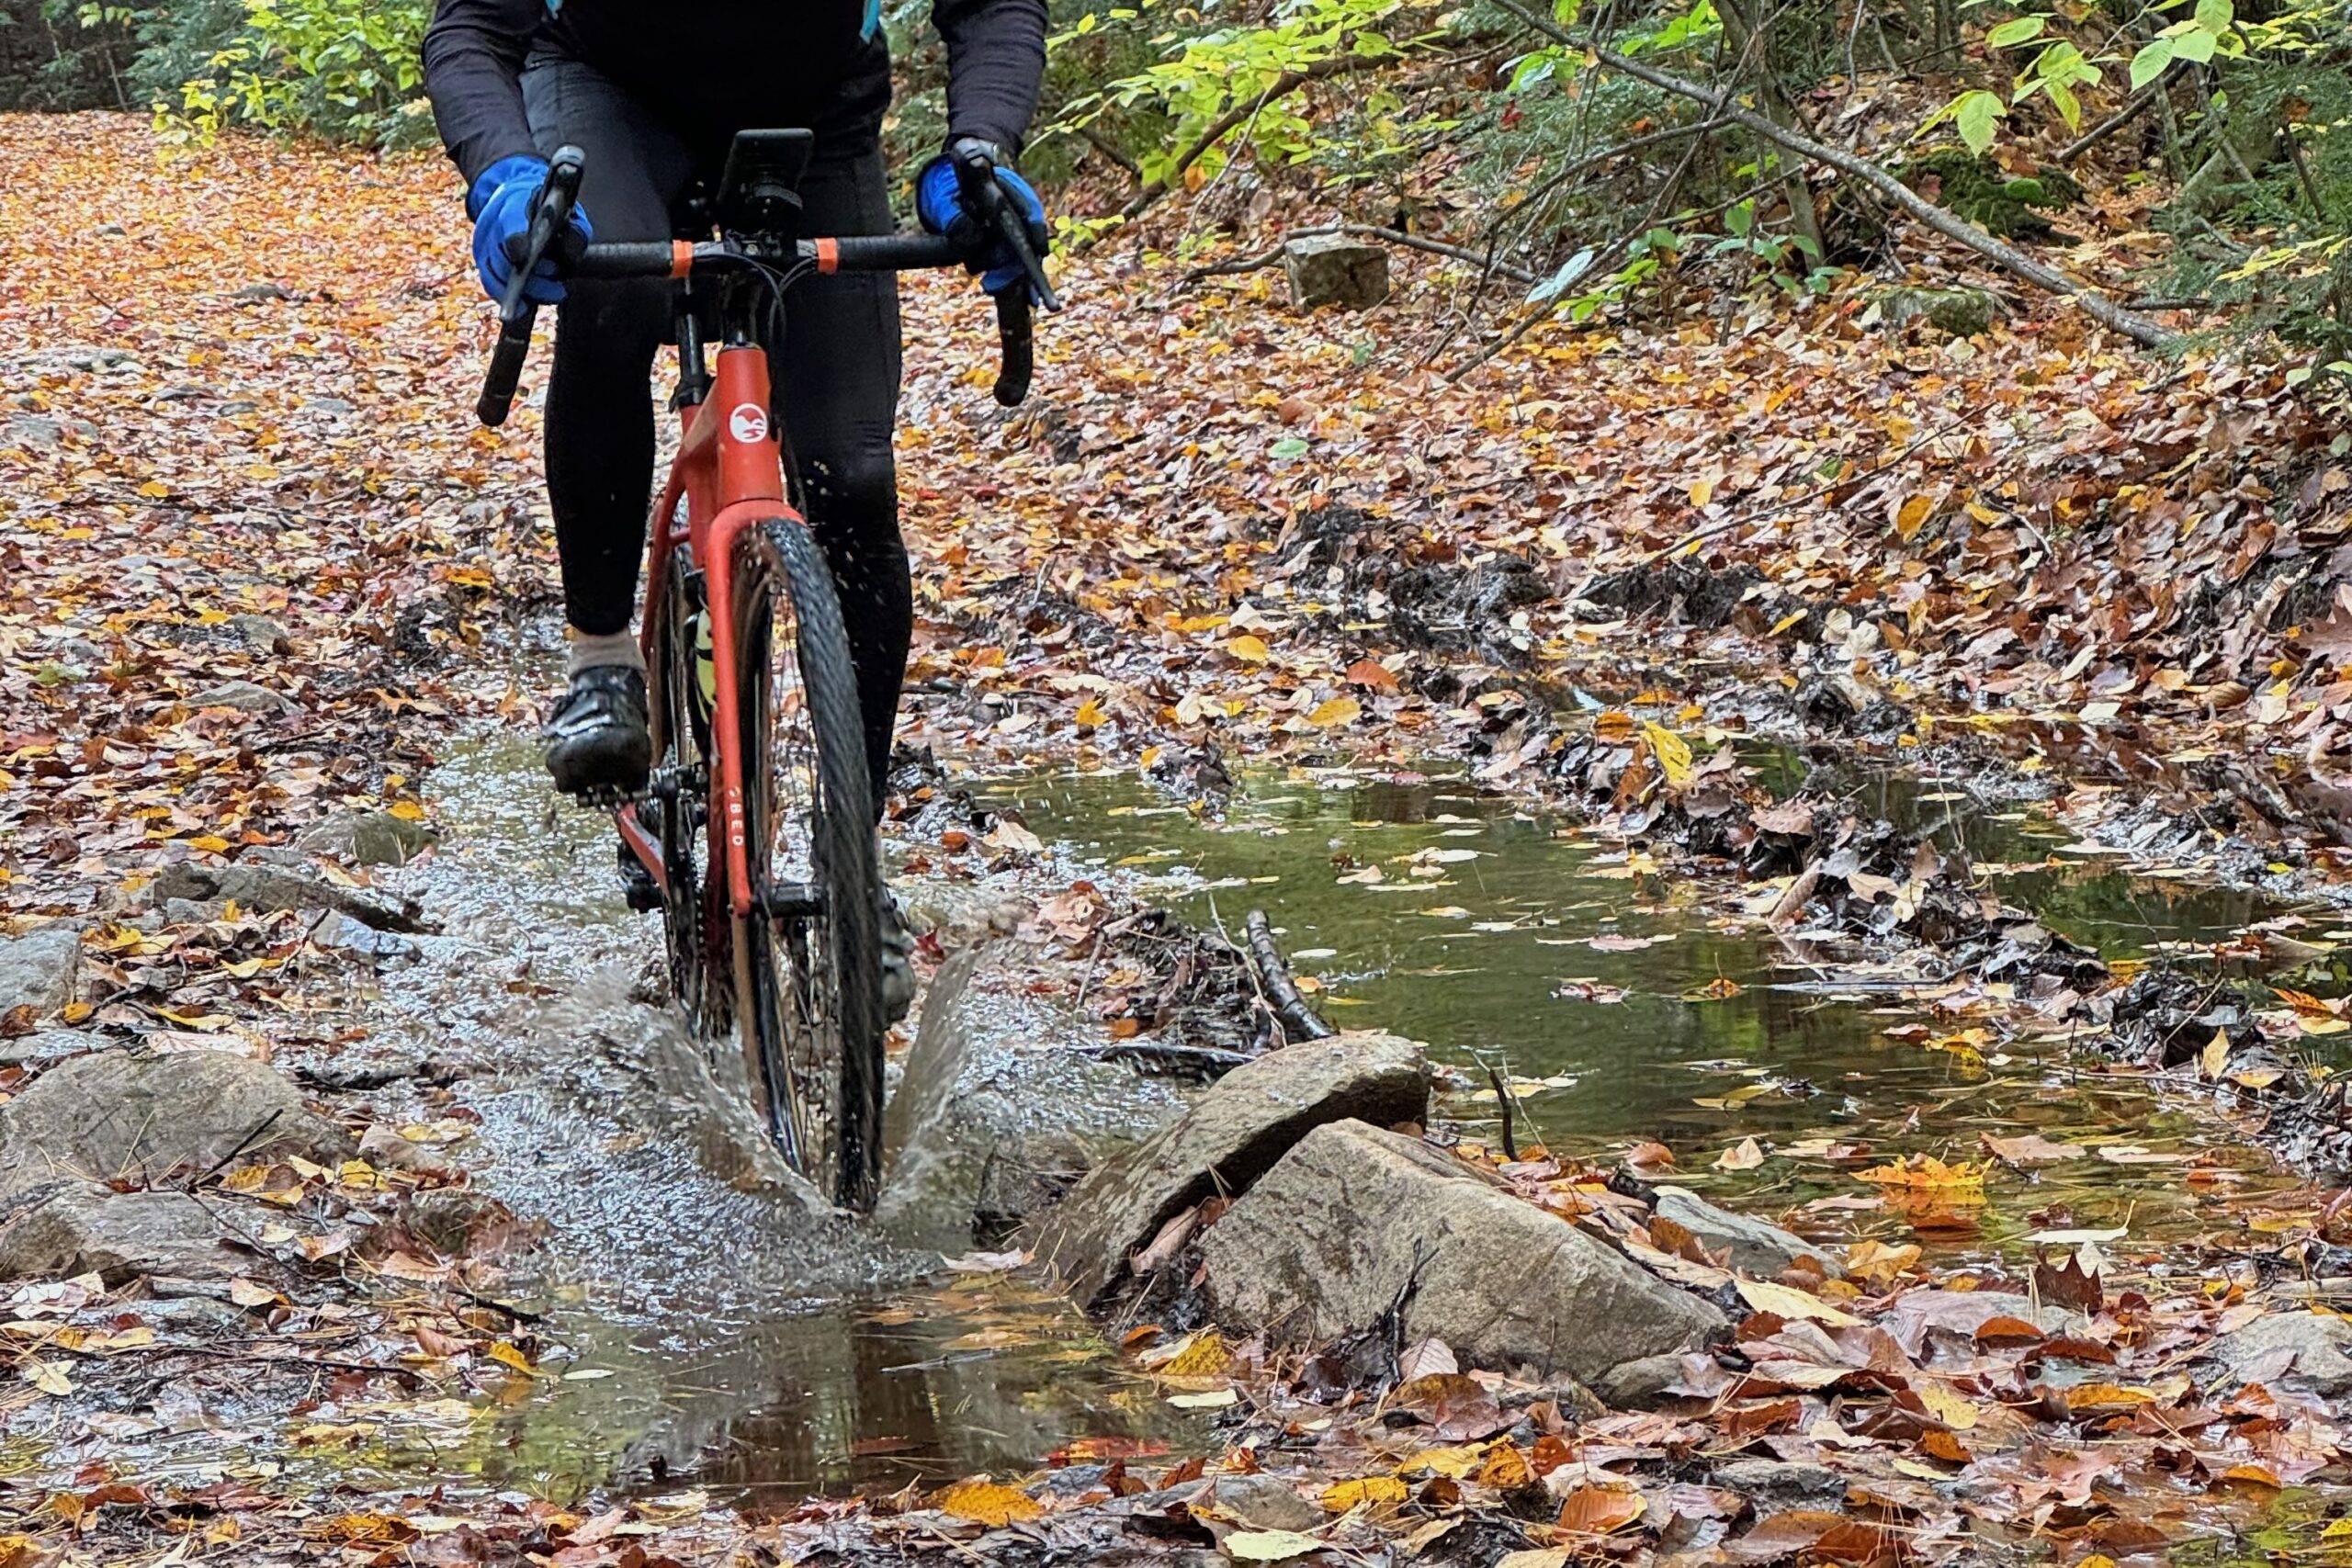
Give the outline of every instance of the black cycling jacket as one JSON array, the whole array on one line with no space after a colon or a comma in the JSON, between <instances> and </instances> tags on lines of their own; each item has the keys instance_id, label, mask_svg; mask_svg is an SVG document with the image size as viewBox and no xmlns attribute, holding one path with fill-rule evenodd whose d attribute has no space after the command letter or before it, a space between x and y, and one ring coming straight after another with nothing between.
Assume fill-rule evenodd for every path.
<instances>
[{"instance_id":1,"label":"black cycling jacket","mask_svg":"<svg viewBox=\"0 0 2352 1568\"><path fill-rule=\"evenodd\" d=\"M879 0L441 0L421 47L425 83L445 143L469 183L506 155L536 152L517 81L534 51L576 60L595 69L682 128L719 132L794 123L818 129L879 120L889 98L888 57L876 23ZM1045 61L1046 0L933 0L933 21L948 49L950 136L975 136L1017 150L1035 107Z\"/></svg>"}]
</instances>

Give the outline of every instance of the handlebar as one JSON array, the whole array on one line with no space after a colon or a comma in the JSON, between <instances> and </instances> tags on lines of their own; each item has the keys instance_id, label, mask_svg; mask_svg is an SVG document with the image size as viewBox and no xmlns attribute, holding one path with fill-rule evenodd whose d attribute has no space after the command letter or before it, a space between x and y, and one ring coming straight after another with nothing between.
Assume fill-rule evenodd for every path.
<instances>
[{"instance_id":1,"label":"handlebar","mask_svg":"<svg viewBox=\"0 0 2352 1568\"><path fill-rule=\"evenodd\" d=\"M525 283L553 250L569 225L585 158L577 148L558 150L501 309L501 331L476 411L484 425L498 426L509 412L527 352L537 306L524 294ZM777 267L775 258L730 240L698 242L622 242L588 244L560 268L567 278L605 280L695 277ZM975 246L966 241L925 232L797 241L797 260L818 273L896 272L975 265ZM993 393L1000 405L1014 408L1025 400L1035 369L1031 288L1020 286L994 295L1002 359ZM1016 215L998 226L1049 310L1060 307ZM1011 214L1010 203L1000 203L997 213Z\"/></svg>"},{"instance_id":2,"label":"handlebar","mask_svg":"<svg viewBox=\"0 0 2352 1568\"><path fill-rule=\"evenodd\" d=\"M500 309L501 330L477 406L478 418L485 425L496 427L507 418L527 355L537 315L537 303L526 296L526 287L557 239L568 230L584 167L584 154L577 146L564 145L550 158L548 174L526 231L523 254L511 276Z\"/></svg>"}]
</instances>

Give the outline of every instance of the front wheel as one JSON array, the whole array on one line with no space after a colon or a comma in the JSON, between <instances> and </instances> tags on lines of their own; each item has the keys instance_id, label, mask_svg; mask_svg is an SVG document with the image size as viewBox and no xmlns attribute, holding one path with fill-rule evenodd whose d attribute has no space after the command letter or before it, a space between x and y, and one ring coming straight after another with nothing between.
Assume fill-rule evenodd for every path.
<instances>
[{"instance_id":1,"label":"front wheel","mask_svg":"<svg viewBox=\"0 0 2352 1568\"><path fill-rule=\"evenodd\" d=\"M772 1134L787 1160L837 1204L861 1212L872 1208L879 1183L885 1035L879 926L882 888L856 683L838 603L822 555L804 525L780 520L745 533L736 570L736 672L745 802L745 841L755 908L737 924L738 1032Z\"/></svg>"}]
</instances>

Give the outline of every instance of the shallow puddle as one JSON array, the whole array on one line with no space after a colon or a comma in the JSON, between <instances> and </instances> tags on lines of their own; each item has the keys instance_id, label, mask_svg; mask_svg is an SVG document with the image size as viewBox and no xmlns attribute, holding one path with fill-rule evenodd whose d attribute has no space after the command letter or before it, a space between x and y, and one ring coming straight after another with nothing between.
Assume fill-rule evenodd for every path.
<instances>
[{"instance_id":1,"label":"shallow puddle","mask_svg":"<svg viewBox=\"0 0 2352 1568\"><path fill-rule=\"evenodd\" d=\"M1896 1235L1965 1254L2009 1248L2032 1232L2123 1228L2116 1247L2194 1235L2287 1182L2213 1122L2155 1108L2143 1079L2075 1070L2063 1030L2024 1036L2007 1008L1972 1007L1924 955L1877 961L1849 943L1776 935L1756 916L1724 917L1724 887L1701 887L1615 841L1512 808L1454 781L1336 773L1250 773L1220 821L1194 813L1134 776L1043 774L997 783L983 796L1104 870L1144 878L1156 897L1237 933L1246 910L1264 908L1329 1018L1343 1027L1384 1027L1417 1038L1477 1082L1491 1066L1514 1081L1518 1139L1612 1163L1629 1143L1657 1138L1675 1153L1674 1177L1828 1238ZM1866 806L1963 845L2000 895L2112 960L2227 940L2273 911L2248 897L2129 870L2033 810L1980 810L1956 792L1896 780ZM1911 1154L1983 1162L1981 1134L2010 1138L2031 1131L2085 1152L2027 1175L1992 1164L1983 1204L1945 1195L1905 1213L1858 1172ZM1493 1092L1463 1090L1448 1109L1489 1144L1499 1134ZM1745 1170L1713 1166L1752 1136L1767 1158Z\"/></svg>"}]
</instances>

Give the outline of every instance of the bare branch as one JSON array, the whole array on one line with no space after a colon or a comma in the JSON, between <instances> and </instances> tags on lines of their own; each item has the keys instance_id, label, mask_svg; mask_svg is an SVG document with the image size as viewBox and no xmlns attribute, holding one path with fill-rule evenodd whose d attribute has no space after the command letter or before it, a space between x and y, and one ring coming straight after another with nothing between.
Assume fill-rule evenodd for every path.
<instances>
[{"instance_id":1,"label":"bare branch","mask_svg":"<svg viewBox=\"0 0 2352 1568\"><path fill-rule=\"evenodd\" d=\"M1667 92L1692 100L1781 148L1838 170L1873 187L1917 220L2045 290L2075 299L2092 319L2145 346L2163 349L2177 345L2179 336L2157 322L2119 306L2101 292L2039 261L1944 209L1928 202L1885 168L1863 157L1826 144L1738 104L1730 93L1692 82L1593 42L1576 39L1552 20L1515 0L1495 0L1498 5L1537 31L1566 46L1584 51L1605 66Z\"/></svg>"}]
</instances>

